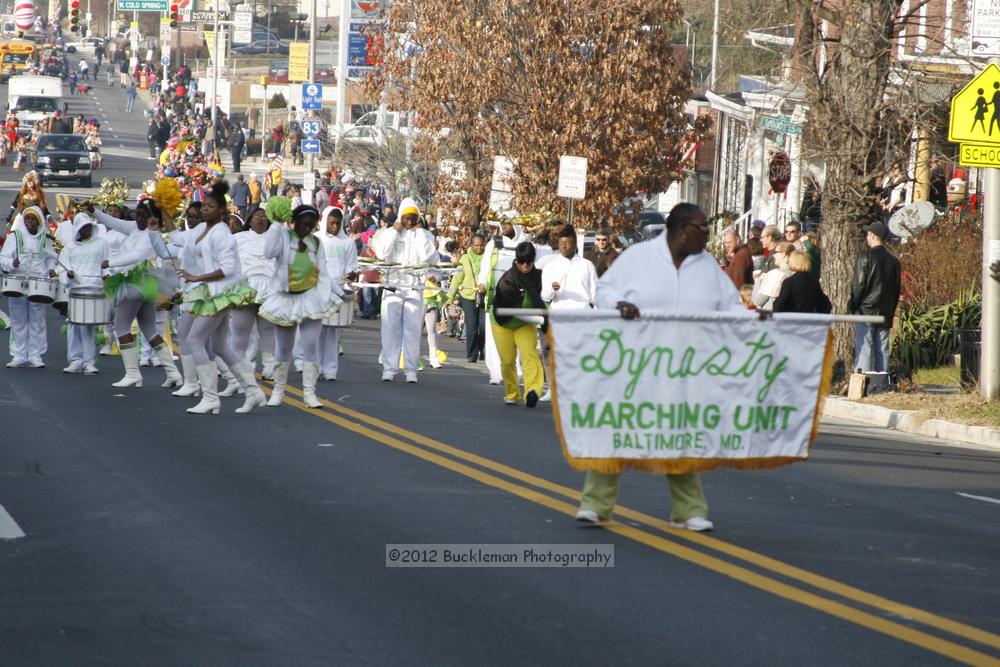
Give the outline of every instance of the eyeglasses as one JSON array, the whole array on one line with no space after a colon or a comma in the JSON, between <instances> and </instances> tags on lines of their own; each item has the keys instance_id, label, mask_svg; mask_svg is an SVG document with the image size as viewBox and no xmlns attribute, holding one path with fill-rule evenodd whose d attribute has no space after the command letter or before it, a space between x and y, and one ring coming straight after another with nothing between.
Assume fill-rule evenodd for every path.
<instances>
[{"instance_id":1,"label":"eyeglasses","mask_svg":"<svg viewBox=\"0 0 1000 667\"><path fill-rule=\"evenodd\" d=\"M801 233L799 229L786 229L785 231L785 235L794 234L794 235L798 235Z\"/></svg>"},{"instance_id":2,"label":"eyeglasses","mask_svg":"<svg viewBox=\"0 0 1000 667\"><path fill-rule=\"evenodd\" d=\"M694 227L707 234L711 231L712 227L712 223L706 221L702 223L689 222L685 223L690 226Z\"/></svg>"}]
</instances>

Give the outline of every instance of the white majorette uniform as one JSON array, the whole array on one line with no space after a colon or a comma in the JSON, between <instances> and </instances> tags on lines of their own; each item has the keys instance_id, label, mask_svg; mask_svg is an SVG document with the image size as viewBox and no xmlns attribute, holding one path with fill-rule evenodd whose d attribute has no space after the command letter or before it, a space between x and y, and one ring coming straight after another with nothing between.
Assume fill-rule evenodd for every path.
<instances>
[{"instance_id":1,"label":"white majorette uniform","mask_svg":"<svg viewBox=\"0 0 1000 667\"><path fill-rule=\"evenodd\" d=\"M235 241L226 223L219 221L212 225L204 221L189 232L175 233L171 239L176 243L182 243L180 254L184 270L194 275L202 275L222 271L222 277L216 281L196 282L184 294L181 310L192 317L183 317L179 326L178 335L184 338L184 346L194 363L201 391L201 402L186 411L193 414L218 413L221 407L217 390L218 368L212 357L216 356L226 364L245 394L244 404L235 412L245 413L265 404L266 398L258 387L252 366L233 350L229 343L229 318L231 310L252 303L256 295L243 276Z\"/></svg>"},{"instance_id":2,"label":"white majorette uniform","mask_svg":"<svg viewBox=\"0 0 1000 667\"><path fill-rule=\"evenodd\" d=\"M478 278L478 284L486 286L487 290L487 303L491 302L493 289L500 276L513 265L514 249L522 240L515 225L515 233L513 238L501 237L502 245L500 249L496 248L495 240L491 238L486 244ZM484 356L489 373L489 384L499 385L503 383L499 355L493 337L491 326L485 326ZM487 317L492 320L492 308L487 307Z\"/></svg>"},{"instance_id":3,"label":"white majorette uniform","mask_svg":"<svg viewBox=\"0 0 1000 667\"><path fill-rule=\"evenodd\" d=\"M420 337L424 319L423 292L423 279L418 275L399 269L391 269L386 272L386 283L396 288L396 291L384 290L381 309L381 334L383 371L382 380L391 382L399 369L400 355L403 355L405 380L415 384L419 365ZM419 227L397 231L391 227L378 231L372 239L372 246L377 259L399 264L403 267L425 265L438 257L432 233ZM413 199L405 197L400 206L399 217L415 213L419 216L419 209Z\"/></svg>"},{"instance_id":4,"label":"white majorette uniform","mask_svg":"<svg viewBox=\"0 0 1000 667\"><path fill-rule=\"evenodd\" d=\"M317 235L323 241L329 275L338 286L343 285L347 275L358 272L357 247L354 240L345 233L342 220L337 236L330 236L327 231L328 218L333 211L341 209L329 205L324 209ZM321 380L336 380L339 368L340 327L323 326L319 345L321 372ZM354 308L353 300L346 300L340 308Z\"/></svg>"},{"instance_id":5,"label":"white majorette uniform","mask_svg":"<svg viewBox=\"0 0 1000 667\"><path fill-rule=\"evenodd\" d=\"M158 332L155 299L159 291L159 285L152 273L157 255L151 239L152 235L159 233L139 229L136 222L117 219L97 209L94 213L99 224L126 237L119 244L110 246L109 266L112 274L104 283L105 294L110 298L115 309L114 324L115 333L119 340L119 348L126 375L112 386L119 387L142 386L142 376L139 370L139 352L138 341L122 342L122 337L131 337L131 325L135 320L147 341L160 341L154 348L167 377L161 387L181 386L183 380L174 363L172 353Z\"/></svg>"},{"instance_id":6,"label":"white majorette uniform","mask_svg":"<svg viewBox=\"0 0 1000 667\"><path fill-rule=\"evenodd\" d=\"M340 304L342 291L331 280L323 244L315 235L309 234L303 239L282 224L273 224L265 235L264 257L276 259L275 271L259 310L259 315L277 326L275 355L274 388L268 406L279 406L283 399L297 326L303 357L303 401L307 406L317 408L323 407L314 393L319 374L319 339L323 319L332 313ZM320 213L313 207L306 205L295 208L294 217L305 214L315 215L317 221ZM306 251L299 251L300 240L304 243Z\"/></svg>"},{"instance_id":7,"label":"white majorette uniform","mask_svg":"<svg viewBox=\"0 0 1000 667\"><path fill-rule=\"evenodd\" d=\"M594 264L577 254L569 260L560 254L546 261L542 274L542 285L541 296L551 309L582 309L592 307L596 298L598 278ZM559 290L553 290L553 282L561 285Z\"/></svg>"},{"instance_id":8,"label":"white majorette uniform","mask_svg":"<svg viewBox=\"0 0 1000 667\"><path fill-rule=\"evenodd\" d=\"M95 221L85 213L79 213L72 219L72 233L70 237L70 243L64 246L59 260L64 269L61 278L68 294L79 288L103 289L102 266L109 254L107 239L98 233ZM67 354L69 365L62 370L67 373L81 373L92 375L98 372L95 364L96 354L96 339L97 325L85 325L69 323L67 331ZM91 228L91 236L85 240L80 239L81 232L87 227Z\"/></svg>"},{"instance_id":9,"label":"white majorette uniform","mask_svg":"<svg viewBox=\"0 0 1000 667\"><path fill-rule=\"evenodd\" d=\"M268 378L273 377L275 340L275 328L273 324L259 315L259 307L262 302L275 270L275 259L263 257L266 233L258 233L252 230L247 230L234 235L244 277L256 294L253 304L235 310L231 316L231 330L234 350L254 366L256 353L260 351L263 368L263 377ZM251 345L250 334L254 323L257 329L256 345Z\"/></svg>"},{"instance_id":10,"label":"white majorette uniform","mask_svg":"<svg viewBox=\"0 0 1000 667\"><path fill-rule=\"evenodd\" d=\"M47 278L56 265L57 256L52 243L45 234L45 216L39 207L27 207L15 220L14 230L7 238L0 253L0 268L4 273L27 278ZM9 315L11 323L10 349L11 360L6 366L13 367L29 366L37 368L44 367L43 356L47 350L46 304L30 302L26 296L8 297ZM32 215L39 223L36 233L31 234L23 223L24 215Z\"/></svg>"}]
</instances>

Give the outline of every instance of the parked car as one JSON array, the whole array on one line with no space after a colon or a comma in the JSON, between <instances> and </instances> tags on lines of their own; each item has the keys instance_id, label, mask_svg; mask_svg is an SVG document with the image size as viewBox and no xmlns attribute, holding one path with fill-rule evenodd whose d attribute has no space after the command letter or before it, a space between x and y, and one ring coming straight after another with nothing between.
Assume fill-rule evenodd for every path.
<instances>
[{"instance_id":1,"label":"parked car","mask_svg":"<svg viewBox=\"0 0 1000 667\"><path fill-rule=\"evenodd\" d=\"M390 141L402 136L399 132L390 128L384 128L376 126L355 126L344 130L340 138L341 143L356 145L379 146L384 146Z\"/></svg>"},{"instance_id":2,"label":"parked car","mask_svg":"<svg viewBox=\"0 0 1000 667\"><path fill-rule=\"evenodd\" d=\"M245 45L235 47L231 49L232 52L242 55L255 55L271 53L271 54L288 55L289 51L288 45L276 40L258 40Z\"/></svg>"},{"instance_id":3,"label":"parked car","mask_svg":"<svg viewBox=\"0 0 1000 667\"><path fill-rule=\"evenodd\" d=\"M44 134L38 140L35 150L33 167L39 175L41 183L75 181L84 187L92 187L92 173L88 149L82 136L74 134Z\"/></svg>"},{"instance_id":4,"label":"parked car","mask_svg":"<svg viewBox=\"0 0 1000 667\"><path fill-rule=\"evenodd\" d=\"M272 84L277 84L288 83L289 65L288 60L272 60L269 69L269 79Z\"/></svg>"}]
</instances>

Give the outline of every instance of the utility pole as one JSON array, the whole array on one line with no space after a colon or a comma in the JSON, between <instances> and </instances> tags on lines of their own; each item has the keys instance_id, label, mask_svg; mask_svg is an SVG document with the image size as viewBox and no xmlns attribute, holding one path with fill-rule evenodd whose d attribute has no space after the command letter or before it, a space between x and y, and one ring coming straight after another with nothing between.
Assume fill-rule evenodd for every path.
<instances>
[{"instance_id":1,"label":"utility pole","mask_svg":"<svg viewBox=\"0 0 1000 667\"><path fill-rule=\"evenodd\" d=\"M336 130L337 134L336 139L338 145L347 119L346 108L346 97L348 73L348 55L349 23L351 8L351 0L342 0L339 27L338 61L336 82L337 88Z\"/></svg>"},{"instance_id":2,"label":"utility pole","mask_svg":"<svg viewBox=\"0 0 1000 667\"><path fill-rule=\"evenodd\" d=\"M711 66L708 90L714 91L716 85L717 75L719 40L720 8L720 0L714 0L713 28L712 37Z\"/></svg>"},{"instance_id":3,"label":"utility pole","mask_svg":"<svg viewBox=\"0 0 1000 667\"><path fill-rule=\"evenodd\" d=\"M311 0L309 41L308 62L308 83L315 83L316 57L316 24L317 0ZM308 175L312 176L314 169L314 164L315 154L310 152L306 156L306 168ZM313 188L308 190L309 195L308 200L313 203Z\"/></svg>"},{"instance_id":4,"label":"utility pole","mask_svg":"<svg viewBox=\"0 0 1000 667\"><path fill-rule=\"evenodd\" d=\"M982 398L988 401L1000 400L1000 284L991 277L990 264L1000 253L994 250L1000 243L1000 206L996 205L1000 197L1000 168L985 168L984 203L982 287L981 340L980 367L980 386ZM991 58L988 63L1000 66L1000 58Z\"/></svg>"}]
</instances>

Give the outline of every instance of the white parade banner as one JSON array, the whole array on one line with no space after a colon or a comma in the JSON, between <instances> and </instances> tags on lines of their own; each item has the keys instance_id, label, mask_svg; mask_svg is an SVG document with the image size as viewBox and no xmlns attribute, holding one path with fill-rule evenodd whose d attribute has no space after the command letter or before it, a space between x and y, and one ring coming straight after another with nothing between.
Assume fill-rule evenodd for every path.
<instances>
[{"instance_id":1,"label":"white parade banner","mask_svg":"<svg viewBox=\"0 0 1000 667\"><path fill-rule=\"evenodd\" d=\"M810 315L784 315L778 320L761 321L754 313L643 313L638 320L624 321L616 311L549 310L554 418L566 458L574 469L610 473L629 468L658 473L698 472L725 466L740 468L771 468L806 459L818 429L822 400L830 383L829 317Z\"/></svg>"}]
</instances>

